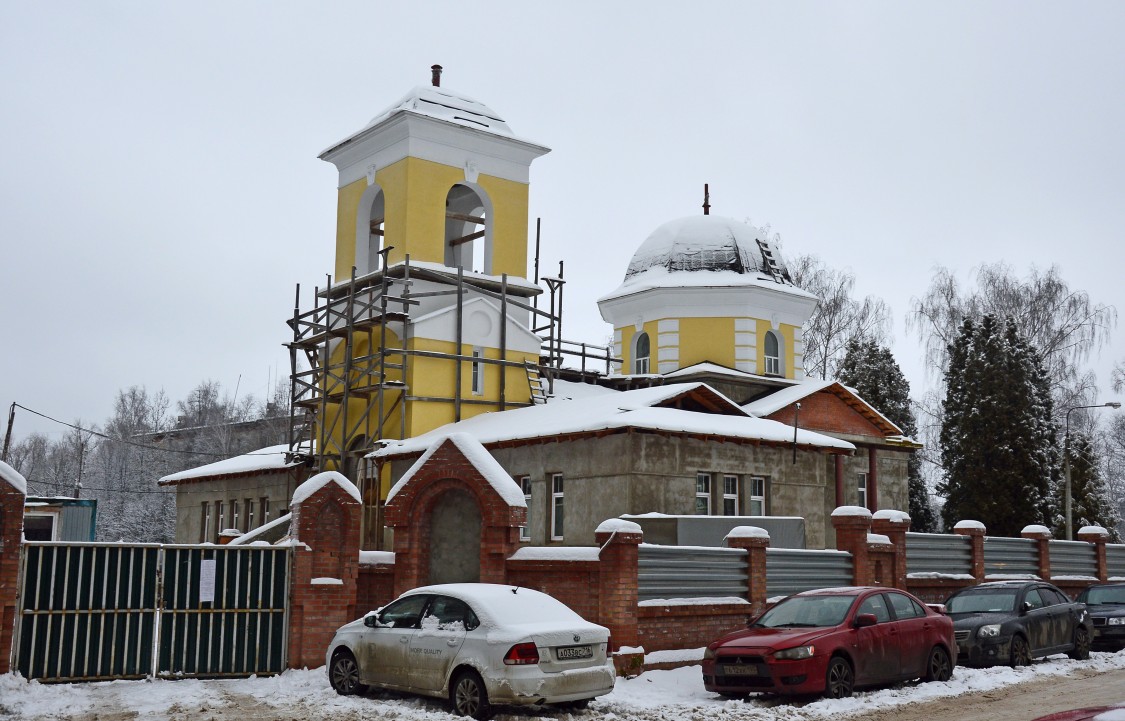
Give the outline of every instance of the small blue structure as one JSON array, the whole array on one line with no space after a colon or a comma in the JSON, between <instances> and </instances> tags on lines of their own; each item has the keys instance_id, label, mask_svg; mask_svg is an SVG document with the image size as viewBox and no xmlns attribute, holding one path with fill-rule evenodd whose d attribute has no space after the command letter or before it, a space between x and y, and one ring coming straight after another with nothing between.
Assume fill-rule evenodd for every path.
<instances>
[{"instance_id":1,"label":"small blue structure","mask_svg":"<svg viewBox=\"0 0 1125 721\"><path fill-rule=\"evenodd\" d=\"M81 499L66 497L53 497L27 496L25 501L24 520L24 538L29 541L74 541L83 542L95 540L95 531L97 504L96 499Z\"/></svg>"}]
</instances>

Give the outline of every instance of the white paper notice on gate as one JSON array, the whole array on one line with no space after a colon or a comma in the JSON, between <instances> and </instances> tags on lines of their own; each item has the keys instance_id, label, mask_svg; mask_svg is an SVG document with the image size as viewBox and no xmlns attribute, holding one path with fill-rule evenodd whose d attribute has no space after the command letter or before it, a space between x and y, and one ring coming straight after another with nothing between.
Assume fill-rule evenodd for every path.
<instances>
[{"instance_id":1,"label":"white paper notice on gate","mask_svg":"<svg viewBox=\"0 0 1125 721\"><path fill-rule=\"evenodd\" d=\"M200 571L199 598L199 602L214 602L216 569L216 560L201 560Z\"/></svg>"}]
</instances>

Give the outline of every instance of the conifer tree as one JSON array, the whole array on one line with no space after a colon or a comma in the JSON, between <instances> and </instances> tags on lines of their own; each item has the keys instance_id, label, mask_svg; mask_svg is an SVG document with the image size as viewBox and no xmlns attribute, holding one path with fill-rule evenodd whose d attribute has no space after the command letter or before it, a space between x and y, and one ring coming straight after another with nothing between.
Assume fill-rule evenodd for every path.
<instances>
[{"instance_id":1,"label":"conifer tree","mask_svg":"<svg viewBox=\"0 0 1125 721\"><path fill-rule=\"evenodd\" d=\"M1035 352L1021 337L1010 319L1002 325L994 316L986 315L977 323L967 319L949 350L950 361L946 376L946 393L940 443L944 476L938 489L947 499L941 515L947 528L964 518L983 521L992 535L1017 536L1025 525L1047 521L1049 487L1057 472L1050 399L1042 369Z\"/></svg>"},{"instance_id":2,"label":"conifer tree","mask_svg":"<svg viewBox=\"0 0 1125 721\"><path fill-rule=\"evenodd\" d=\"M890 350L869 337L849 341L839 373L839 380L850 387L903 431L904 435L914 438L917 431L916 420L910 405L910 386ZM930 532L937 530L936 515L931 505L929 493L921 473L921 459L917 453L912 453L908 465L909 514L913 531Z\"/></svg>"},{"instance_id":3,"label":"conifer tree","mask_svg":"<svg viewBox=\"0 0 1125 721\"><path fill-rule=\"evenodd\" d=\"M1120 520L1118 512L1111 500L1108 488L1100 472L1101 460L1089 439L1084 435L1072 433L1069 447L1073 527L1076 531L1084 526L1101 526L1111 533L1110 542L1120 542L1116 528ZM1053 484L1052 501L1052 533L1057 538L1065 538L1065 478Z\"/></svg>"}]
</instances>

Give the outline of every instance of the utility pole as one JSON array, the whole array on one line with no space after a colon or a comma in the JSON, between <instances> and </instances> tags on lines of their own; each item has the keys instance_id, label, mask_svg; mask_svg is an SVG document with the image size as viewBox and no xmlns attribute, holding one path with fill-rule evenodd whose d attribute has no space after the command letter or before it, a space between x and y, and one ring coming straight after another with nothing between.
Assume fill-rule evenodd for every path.
<instances>
[{"instance_id":1,"label":"utility pole","mask_svg":"<svg viewBox=\"0 0 1125 721\"><path fill-rule=\"evenodd\" d=\"M10 443L13 430L14 421L16 406L16 402L11 403L2 452L0 455L0 462L6 462L8 458Z\"/></svg>"}]
</instances>

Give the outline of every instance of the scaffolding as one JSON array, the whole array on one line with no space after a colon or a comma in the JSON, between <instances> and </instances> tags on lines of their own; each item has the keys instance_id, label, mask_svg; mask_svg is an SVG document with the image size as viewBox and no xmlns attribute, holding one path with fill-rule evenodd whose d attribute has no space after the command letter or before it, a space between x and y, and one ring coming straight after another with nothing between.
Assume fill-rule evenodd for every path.
<instances>
[{"instance_id":1,"label":"scaffolding","mask_svg":"<svg viewBox=\"0 0 1125 721\"><path fill-rule=\"evenodd\" d=\"M299 284L290 325L293 334L290 351L292 409L289 427L289 446L292 457L303 457L320 470L336 469L358 482L370 475L361 460L384 439L401 439L407 436L407 405L411 402L452 404L455 422L461 420L464 405L481 404L500 410L543 403L553 394L555 379L562 373L589 382L611 374L621 362L606 346L562 340L563 263L557 277L536 278L547 285L549 308L540 310L536 291L525 282L511 286L507 273L499 277L465 273L464 268L436 268L430 264L412 264L408 255L403 262L387 266L389 247L380 251L380 270L357 278L354 266L348 281L314 289L312 309L301 310ZM414 336L411 310L428 298L448 298L455 309L455 354L409 347ZM499 303L499 358L462 355L465 299L469 294ZM452 397L414 395L406 382L410 364L422 356L449 362L455 380ZM509 357L506 318L521 310L529 313L531 330L540 340L538 363ZM498 399L487 400L463 396L463 364L486 364L501 367ZM509 400L507 369L515 367L527 376L530 402ZM438 289L418 292L412 288L419 280L431 281ZM361 410L354 408L356 400L363 400Z\"/></svg>"}]
</instances>

